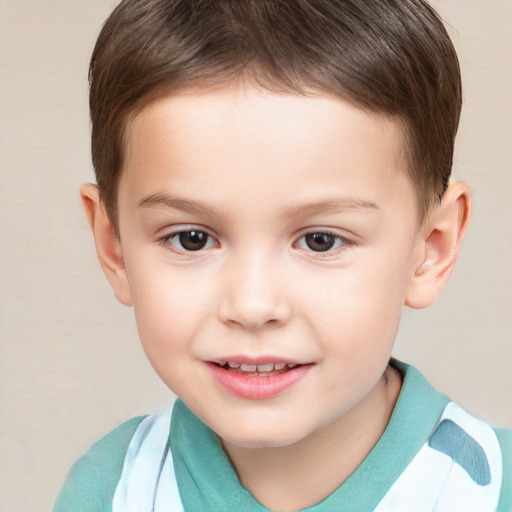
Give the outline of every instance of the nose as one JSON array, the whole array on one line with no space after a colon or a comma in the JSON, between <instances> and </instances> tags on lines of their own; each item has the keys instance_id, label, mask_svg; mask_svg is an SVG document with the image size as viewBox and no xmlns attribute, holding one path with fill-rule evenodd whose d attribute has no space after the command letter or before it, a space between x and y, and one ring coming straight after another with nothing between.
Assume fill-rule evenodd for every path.
<instances>
[{"instance_id":1,"label":"nose","mask_svg":"<svg viewBox=\"0 0 512 512\"><path fill-rule=\"evenodd\" d=\"M223 276L223 291L219 311L220 320L224 323L233 327L239 327L248 330L256 330L270 326L281 326L288 322L291 316L292 310L285 283L285 277L271 257L266 258L256 255L247 255L235 261L226 262L226 272Z\"/></svg>"}]
</instances>

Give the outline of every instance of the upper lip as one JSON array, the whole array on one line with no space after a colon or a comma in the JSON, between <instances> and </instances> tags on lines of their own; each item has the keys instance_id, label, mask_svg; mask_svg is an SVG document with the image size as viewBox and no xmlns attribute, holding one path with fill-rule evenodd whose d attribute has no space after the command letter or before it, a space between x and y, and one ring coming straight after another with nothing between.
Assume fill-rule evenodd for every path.
<instances>
[{"instance_id":1,"label":"upper lip","mask_svg":"<svg viewBox=\"0 0 512 512\"><path fill-rule=\"evenodd\" d=\"M303 360L290 358L286 357L268 355L270 356L254 356L234 355L232 356L225 356L212 359L208 360L208 362L214 363L218 364L222 362L236 362L242 364L262 365L274 363L294 364L301 365L310 363Z\"/></svg>"}]
</instances>

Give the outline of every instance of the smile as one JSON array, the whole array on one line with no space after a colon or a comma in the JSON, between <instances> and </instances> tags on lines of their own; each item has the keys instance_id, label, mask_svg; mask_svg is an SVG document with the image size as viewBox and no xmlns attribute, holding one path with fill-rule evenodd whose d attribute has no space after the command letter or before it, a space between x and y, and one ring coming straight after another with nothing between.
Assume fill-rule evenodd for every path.
<instances>
[{"instance_id":1,"label":"smile","mask_svg":"<svg viewBox=\"0 0 512 512\"><path fill-rule=\"evenodd\" d=\"M234 373L237 373L243 375L252 376L267 377L281 374L299 366L301 366L295 363L287 363L281 362L261 364L255 364L241 363L232 361L226 362L220 360L217 364L218 366Z\"/></svg>"},{"instance_id":2,"label":"smile","mask_svg":"<svg viewBox=\"0 0 512 512\"><path fill-rule=\"evenodd\" d=\"M235 361L220 361L207 363L216 382L227 392L240 398L255 400L262 400L274 398L295 385L306 376L314 364L305 364L278 362L266 362L261 364L251 363L242 363Z\"/></svg>"}]
</instances>

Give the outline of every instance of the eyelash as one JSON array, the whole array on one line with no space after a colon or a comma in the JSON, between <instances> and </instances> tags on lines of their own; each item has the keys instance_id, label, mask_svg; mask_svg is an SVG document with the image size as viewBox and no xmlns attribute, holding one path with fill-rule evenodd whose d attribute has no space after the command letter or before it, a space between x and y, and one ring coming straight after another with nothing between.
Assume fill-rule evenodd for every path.
<instances>
[{"instance_id":1,"label":"eyelash","mask_svg":"<svg viewBox=\"0 0 512 512\"><path fill-rule=\"evenodd\" d=\"M172 232L159 239L158 242L165 247L179 254L192 254L219 245L216 243L207 247L210 241L215 239L203 229L188 228L190 229L183 229ZM335 243L341 244L334 249L329 248L324 251L315 251L310 248L308 249L302 248L302 249L315 255L316 258L328 257L348 247L355 245L354 242L332 231L319 229L315 230L304 231L294 245L297 246L301 240L310 235L321 235L331 237L335 239ZM190 249L186 249L180 241L181 249L177 247L173 241L182 235L194 232L202 236L206 235L207 239L205 246L201 247L196 250Z\"/></svg>"},{"instance_id":2,"label":"eyelash","mask_svg":"<svg viewBox=\"0 0 512 512\"><path fill-rule=\"evenodd\" d=\"M207 240L205 245L208 245L209 241L214 238L203 229L190 228L188 229L183 229L172 232L166 235L159 240L159 243L165 247L170 249L175 252L182 254L192 254L200 251L206 248L201 246L198 250L188 250L182 246L182 248L177 248L175 244L173 244L173 240L180 236L184 234L191 233L195 233L206 236Z\"/></svg>"}]
</instances>

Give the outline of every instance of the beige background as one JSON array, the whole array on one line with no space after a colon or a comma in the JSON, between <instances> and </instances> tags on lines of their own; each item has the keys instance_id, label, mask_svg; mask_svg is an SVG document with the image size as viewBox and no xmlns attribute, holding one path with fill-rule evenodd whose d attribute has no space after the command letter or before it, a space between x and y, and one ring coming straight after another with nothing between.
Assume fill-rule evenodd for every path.
<instances>
[{"instance_id":1,"label":"beige background","mask_svg":"<svg viewBox=\"0 0 512 512\"><path fill-rule=\"evenodd\" d=\"M1 410L0 507L2 511L48 511L71 463L97 438L128 417L150 411L171 397L149 367L139 346L131 311L117 304L97 264L92 241L80 208L78 189L81 183L92 179L89 151L86 70L94 39L114 0L0 0L0 406ZM443 297L429 311L406 311L395 355L420 367L436 387L491 423L512 427L512 123L512 0L437 0L435 4L448 22L460 54L465 84L465 106L456 155L455 177L469 182L474 190L474 218L456 271Z\"/></svg>"}]
</instances>

